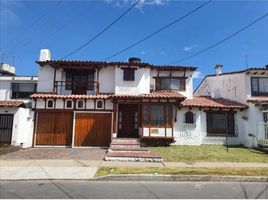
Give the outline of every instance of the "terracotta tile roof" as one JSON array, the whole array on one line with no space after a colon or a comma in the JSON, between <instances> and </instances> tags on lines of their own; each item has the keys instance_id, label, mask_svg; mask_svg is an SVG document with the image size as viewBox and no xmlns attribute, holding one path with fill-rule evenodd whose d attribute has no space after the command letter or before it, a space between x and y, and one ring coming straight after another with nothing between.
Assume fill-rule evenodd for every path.
<instances>
[{"instance_id":1,"label":"terracotta tile roof","mask_svg":"<svg viewBox=\"0 0 268 200\"><path fill-rule=\"evenodd\" d=\"M221 98L213 98L206 96L194 96L193 99L187 99L182 102L182 106L185 107L192 107L207 108L232 109L246 109L248 106L237 102Z\"/></svg>"},{"instance_id":2,"label":"terracotta tile roof","mask_svg":"<svg viewBox=\"0 0 268 200\"><path fill-rule=\"evenodd\" d=\"M248 102L256 104L263 103L268 103L268 97L254 97L247 99L247 103Z\"/></svg>"},{"instance_id":3,"label":"terracotta tile roof","mask_svg":"<svg viewBox=\"0 0 268 200\"><path fill-rule=\"evenodd\" d=\"M131 64L133 66L146 67L150 67L151 69L170 70L188 70L193 71L197 69L197 67L189 66L158 66L147 63L139 63L119 62L113 62L93 61L89 61L71 60L50 60L46 61L36 61L40 66L49 65L58 67L59 66L82 66L89 66L98 68L101 67L110 66L123 65L127 65Z\"/></svg>"},{"instance_id":4,"label":"terracotta tile roof","mask_svg":"<svg viewBox=\"0 0 268 200\"><path fill-rule=\"evenodd\" d=\"M23 101L0 101L0 107L25 107L25 105Z\"/></svg>"},{"instance_id":5,"label":"terracotta tile roof","mask_svg":"<svg viewBox=\"0 0 268 200\"><path fill-rule=\"evenodd\" d=\"M183 100L187 98L178 92L176 91L155 91L148 94L139 94L135 95L123 94L115 94L111 97L115 98L119 98L124 99L128 98L135 99L141 99L145 98L152 99L178 99Z\"/></svg>"},{"instance_id":6,"label":"terracotta tile roof","mask_svg":"<svg viewBox=\"0 0 268 200\"><path fill-rule=\"evenodd\" d=\"M29 97L34 99L39 98L49 98L54 99L52 98L63 99L107 99L113 94L106 94L90 95L60 95L48 93L37 93L32 95Z\"/></svg>"}]
</instances>

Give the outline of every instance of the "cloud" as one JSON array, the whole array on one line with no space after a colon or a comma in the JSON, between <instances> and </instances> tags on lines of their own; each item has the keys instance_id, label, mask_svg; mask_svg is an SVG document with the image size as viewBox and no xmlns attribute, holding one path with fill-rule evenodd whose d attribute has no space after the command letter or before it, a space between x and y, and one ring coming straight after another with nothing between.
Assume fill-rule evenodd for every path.
<instances>
[{"instance_id":1,"label":"cloud","mask_svg":"<svg viewBox=\"0 0 268 200\"><path fill-rule=\"evenodd\" d=\"M187 46L183 47L183 49L181 50L188 52L192 51L194 48L198 47L198 45L190 45L192 46Z\"/></svg>"},{"instance_id":2,"label":"cloud","mask_svg":"<svg viewBox=\"0 0 268 200\"><path fill-rule=\"evenodd\" d=\"M192 78L204 78L204 74L203 73L199 71L195 71L192 76Z\"/></svg>"},{"instance_id":3,"label":"cloud","mask_svg":"<svg viewBox=\"0 0 268 200\"><path fill-rule=\"evenodd\" d=\"M146 6L162 6L168 3L171 0L140 0L140 1L136 7L137 8L141 10ZM105 3L111 4L116 7L123 7L128 6L135 3L136 2L138 1L136 0L104 0L107 2Z\"/></svg>"},{"instance_id":4,"label":"cloud","mask_svg":"<svg viewBox=\"0 0 268 200\"><path fill-rule=\"evenodd\" d=\"M144 51L139 52L143 55L146 55L146 52Z\"/></svg>"},{"instance_id":5,"label":"cloud","mask_svg":"<svg viewBox=\"0 0 268 200\"><path fill-rule=\"evenodd\" d=\"M15 12L16 8L21 8L23 6L21 2L17 1L11 1L3 0L0 2L1 4L0 21L0 25L3 26L1 25L15 24L19 22L19 18Z\"/></svg>"}]
</instances>

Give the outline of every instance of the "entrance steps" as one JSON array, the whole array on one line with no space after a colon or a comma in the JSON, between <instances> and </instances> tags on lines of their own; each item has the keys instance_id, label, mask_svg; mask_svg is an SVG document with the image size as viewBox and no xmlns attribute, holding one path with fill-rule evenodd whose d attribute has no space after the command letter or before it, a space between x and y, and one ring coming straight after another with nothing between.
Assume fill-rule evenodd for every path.
<instances>
[{"instance_id":1,"label":"entrance steps","mask_svg":"<svg viewBox=\"0 0 268 200\"><path fill-rule=\"evenodd\" d=\"M140 143L139 139L125 138L114 138L105 156L104 160L109 161L132 161L153 162L161 162L162 158L160 154L155 153L151 153L147 148L140 147Z\"/></svg>"}]
</instances>

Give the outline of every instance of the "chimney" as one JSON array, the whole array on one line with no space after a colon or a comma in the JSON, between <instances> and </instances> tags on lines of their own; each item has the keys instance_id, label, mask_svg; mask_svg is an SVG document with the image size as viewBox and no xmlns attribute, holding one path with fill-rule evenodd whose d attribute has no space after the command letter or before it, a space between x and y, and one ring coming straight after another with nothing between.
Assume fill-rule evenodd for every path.
<instances>
[{"instance_id":1,"label":"chimney","mask_svg":"<svg viewBox=\"0 0 268 200\"><path fill-rule=\"evenodd\" d=\"M141 63L141 59L136 57L130 57L128 60L128 62L133 64L137 64Z\"/></svg>"},{"instance_id":2,"label":"chimney","mask_svg":"<svg viewBox=\"0 0 268 200\"><path fill-rule=\"evenodd\" d=\"M49 49L42 49L41 48L40 53L39 61L46 61L51 60L51 54Z\"/></svg>"},{"instance_id":3,"label":"chimney","mask_svg":"<svg viewBox=\"0 0 268 200\"><path fill-rule=\"evenodd\" d=\"M222 71L223 65L218 64L215 66L216 74L218 75L222 74Z\"/></svg>"}]
</instances>

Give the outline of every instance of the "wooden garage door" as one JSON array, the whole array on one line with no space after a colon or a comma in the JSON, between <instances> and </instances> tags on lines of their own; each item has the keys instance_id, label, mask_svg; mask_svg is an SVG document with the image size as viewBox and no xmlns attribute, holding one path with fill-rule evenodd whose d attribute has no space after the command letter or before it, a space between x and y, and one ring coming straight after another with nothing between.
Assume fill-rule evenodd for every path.
<instances>
[{"instance_id":1,"label":"wooden garage door","mask_svg":"<svg viewBox=\"0 0 268 200\"><path fill-rule=\"evenodd\" d=\"M52 111L54 112L41 111L43 112L38 112L37 120L36 139L36 145L43 145L64 146L70 146L72 142L72 132L73 116L73 112L66 112L62 111L58 112Z\"/></svg>"},{"instance_id":2,"label":"wooden garage door","mask_svg":"<svg viewBox=\"0 0 268 200\"><path fill-rule=\"evenodd\" d=\"M11 144L12 133L13 119L13 114L0 114L0 144Z\"/></svg>"},{"instance_id":3,"label":"wooden garage door","mask_svg":"<svg viewBox=\"0 0 268 200\"><path fill-rule=\"evenodd\" d=\"M90 146L103 147L107 147L110 145L111 139L111 116L113 116L109 113L76 113L75 118L75 146Z\"/></svg>"}]
</instances>

